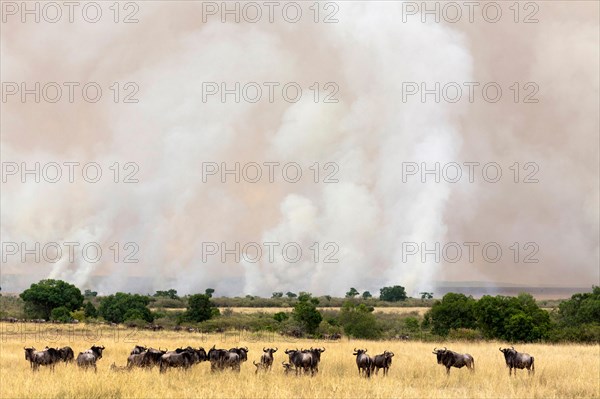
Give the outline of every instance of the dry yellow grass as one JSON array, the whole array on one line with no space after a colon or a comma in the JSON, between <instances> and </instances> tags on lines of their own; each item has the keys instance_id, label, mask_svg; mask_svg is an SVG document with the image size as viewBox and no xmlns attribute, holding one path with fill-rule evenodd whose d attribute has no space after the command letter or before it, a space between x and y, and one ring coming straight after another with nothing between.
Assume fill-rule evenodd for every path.
<instances>
[{"instance_id":1,"label":"dry yellow grass","mask_svg":"<svg viewBox=\"0 0 600 399\"><path fill-rule=\"evenodd\" d=\"M374 342L358 341L322 342L288 339L275 335L256 336L235 334L219 335L205 335L165 331L161 332L116 330L105 327L99 332L96 328L80 326L53 326L2 324L0 363L0 397L5 398L212 398L400 398L554 398L599 397L600 349L599 345L518 345L517 349L528 352L535 357L536 374L529 378L526 371L519 371L518 376L509 378L502 355L498 350L499 343L443 343L450 349L473 354L477 371L471 373L465 369L453 369L447 378L443 366L438 366L431 351L434 345L429 343L388 341ZM109 369L111 364L124 365L129 352L136 343L171 349L186 345L210 347L215 344L219 347L246 346L250 348L249 361L243 365L240 374L229 372L211 374L208 363L197 364L190 371L171 370L161 376L157 369L115 373ZM24 358L23 346L33 345L39 349L46 345L57 346L70 345L77 352L89 348L93 342L107 346L103 358L98 361L98 373L81 371L74 365L58 365L53 373L45 368L34 374ZM325 346L319 374L313 378L306 376L296 377L283 375L281 361L287 358L284 348ZM367 347L370 355L391 349L395 354L389 376L385 379L380 375L369 379L359 378L352 352L354 347ZM273 371L264 375L255 375L252 360L258 360L263 346L279 346Z\"/></svg>"}]
</instances>

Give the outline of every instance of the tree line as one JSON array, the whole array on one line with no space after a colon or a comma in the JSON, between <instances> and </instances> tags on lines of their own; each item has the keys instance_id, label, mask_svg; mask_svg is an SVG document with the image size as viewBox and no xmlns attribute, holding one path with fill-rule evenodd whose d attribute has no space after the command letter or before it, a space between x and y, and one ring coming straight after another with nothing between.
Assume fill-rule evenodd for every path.
<instances>
[{"instance_id":1,"label":"tree line","mask_svg":"<svg viewBox=\"0 0 600 399\"><path fill-rule=\"evenodd\" d=\"M575 294L550 311L541 308L531 295L524 293L517 296L484 296L478 300L460 293L449 293L439 300L429 301L431 307L422 317L417 314L393 315L375 312L374 299L368 291L361 293L352 287L343 299L339 310L328 310L321 307L323 302L333 302L330 296L317 298L306 292L286 294L293 308L291 312L261 313L247 315L235 314L229 307L220 313L213 297L214 289L208 287L204 293L191 295L181 298L174 289L157 291L153 296L118 292L104 297L98 297L96 292L86 289L83 294L76 286L60 280L41 280L20 294L26 317L68 322L74 319L91 322L102 321L140 326L150 323L197 326L206 331L241 329L276 331L296 336L328 336L332 334L344 334L350 337L369 339L391 338L409 334L422 339L495 339L512 342L563 341L600 342L600 287L593 287L592 292ZM381 287L379 300L399 303L409 300L403 286ZM166 312L159 304L165 305L170 301L185 305L185 310ZM421 300L431 300L432 293L421 293ZM273 292L272 300L284 297L282 292Z\"/></svg>"}]
</instances>

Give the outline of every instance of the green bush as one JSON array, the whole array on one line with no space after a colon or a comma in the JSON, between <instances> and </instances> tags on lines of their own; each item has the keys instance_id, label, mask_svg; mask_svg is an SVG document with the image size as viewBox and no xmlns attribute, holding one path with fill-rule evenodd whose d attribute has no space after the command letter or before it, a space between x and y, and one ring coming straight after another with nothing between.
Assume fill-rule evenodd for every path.
<instances>
[{"instance_id":1,"label":"green bush","mask_svg":"<svg viewBox=\"0 0 600 399\"><path fill-rule=\"evenodd\" d=\"M355 305L348 301L339 313L339 321L344 330L345 334L354 338L365 339L377 339L381 337L381 329L377 322L376 317L372 314L373 310L363 304Z\"/></svg>"},{"instance_id":2,"label":"green bush","mask_svg":"<svg viewBox=\"0 0 600 399\"><path fill-rule=\"evenodd\" d=\"M55 308L51 310L51 320L57 321L64 322L64 323L69 322L72 320L70 311L67 307L63 306Z\"/></svg>"}]
</instances>

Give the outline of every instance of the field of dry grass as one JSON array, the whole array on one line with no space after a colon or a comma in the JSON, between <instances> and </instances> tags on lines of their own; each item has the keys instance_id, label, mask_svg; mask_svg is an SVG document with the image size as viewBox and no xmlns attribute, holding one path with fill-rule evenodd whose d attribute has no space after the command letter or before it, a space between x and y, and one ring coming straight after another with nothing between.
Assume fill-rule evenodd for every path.
<instances>
[{"instance_id":1,"label":"field of dry grass","mask_svg":"<svg viewBox=\"0 0 600 399\"><path fill-rule=\"evenodd\" d=\"M7 324L0 323L2 333L0 341L0 398L181 398L185 397L258 398L400 398L556 398L599 398L600 346L531 344L517 346L518 350L528 352L535 357L536 374L530 378L524 370L509 378L502 354L498 351L499 343L479 343L447 342L442 344L453 350L472 354L475 359L476 371L472 373L465 369L453 369L448 378L442 366L436 364L431 343L386 341L373 342L361 341L319 342L286 338L276 335L203 335L191 333L115 330L104 326L102 330L84 326L51 326ZM229 372L211 374L208 362L198 364L188 371L172 370L161 376L157 369L116 372L110 370L110 364L125 365L130 349L137 343L172 349L186 345L209 347L215 344L219 347L247 346L250 350L248 363L243 364L241 374ZM71 346L77 354L94 343L105 345L106 349L98 364L98 372L78 370L74 364L57 366L54 372L46 369L33 373L24 357L23 346ZM284 375L280 363L288 357L282 352L286 348L305 347L326 346L317 377ZM353 347L367 347L370 355L390 350L395 353L389 377L375 376L369 380L357 376ZM267 374L255 375L252 360L258 360L263 346L279 347L273 371Z\"/></svg>"}]
</instances>

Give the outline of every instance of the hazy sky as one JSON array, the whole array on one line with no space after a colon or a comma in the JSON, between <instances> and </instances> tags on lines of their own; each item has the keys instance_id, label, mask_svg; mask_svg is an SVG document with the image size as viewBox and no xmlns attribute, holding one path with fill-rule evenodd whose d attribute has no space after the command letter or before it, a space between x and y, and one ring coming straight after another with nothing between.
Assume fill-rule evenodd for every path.
<instances>
[{"instance_id":1,"label":"hazy sky","mask_svg":"<svg viewBox=\"0 0 600 399\"><path fill-rule=\"evenodd\" d=\"M274 291L304 291L341 295L351 286L376 293L382 285L406 285L410 294L435 288L435 281L483 281L534 285L587 286L599 283L599 24L598 2L531 2L517 10L502 2L497 23L495 9L484 1L471 11L463 6L460 16L439 2L439 24L432 13L421 17L420 2L322 2L317 11L305 2L297 19L295 3L279 3L271 12L259 2L261 17L249 3L238 3L240 22L219 8L221 3L181 2L139 2L116 12L103 2L97 23L94 8L74 9L72 24L64 7L57 23L56 9L40 9L40 23L17 6L2 9L1 54L2 101L1 128L2 185L1 214L3 291L17 291L42 278L59 278L106 293L119 290L144 292L173 287L186 294L213 287L222 295L269 295ZM240 181L221 170L234 168L239 163ZM69 164L74 169L73 182L69 182ZM302 249L302 258L294 260L296 249ZM62 178L54 181L58 163ZM263 176L252 183L258 169Z\"/></svg>"}]
</instances>

